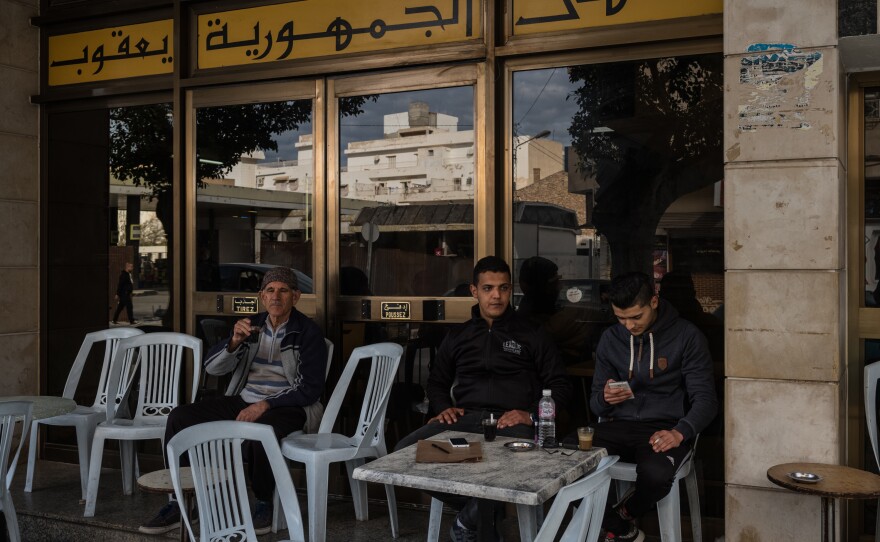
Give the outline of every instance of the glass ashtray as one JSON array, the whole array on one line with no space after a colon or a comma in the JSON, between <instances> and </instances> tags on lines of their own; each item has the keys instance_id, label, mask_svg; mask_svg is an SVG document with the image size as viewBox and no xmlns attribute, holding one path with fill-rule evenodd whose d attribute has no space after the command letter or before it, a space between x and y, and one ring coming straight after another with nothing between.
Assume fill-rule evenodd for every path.
<instances>
[{"instance_id":1,"label":"glass ashtray","mask_svg":"<svg viewBox=\"0 0 880 542\"><path fill-rule=\"evenodd\" d=\"M800 483L816 483L824 479L819 475L813 473L796 471L787 473L788 477L793 480Z\"/></svg>"},{"instance_id":2,"label":"glass ashtray","mask_svg":"<svg viewBox=\"0 0 880 542\"><path fill-rule=\"evenodd\" d=\"M517 452L529 451L534 450L536 446L534 442L524 441L512 441L504 444L504 447L512 451Z\"/></svg>"}]
</instances>

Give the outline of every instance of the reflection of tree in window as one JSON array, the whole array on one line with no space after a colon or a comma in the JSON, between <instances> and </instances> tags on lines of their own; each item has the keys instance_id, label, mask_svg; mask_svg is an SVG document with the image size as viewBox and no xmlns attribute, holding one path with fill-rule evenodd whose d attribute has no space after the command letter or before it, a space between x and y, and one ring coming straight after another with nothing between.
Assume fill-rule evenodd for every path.
<instances>
[{"instance_id":1,"label":"reflection of tree in window","mask_svg":"<svg viewBox=\"0 0 880 542\"><path fill-rule=\"evenodd\" d=\"M722 138L722 56L716 55L664 58L622 63L579 66L569 69L570 80L581 85L572 95L579 107L569 128L573 148L579 157L578 169L595 178L599 187L593 212L593 224L609 241L614 274L631 270L650 271L653 242L658 223L669 205L682 196L723 179Z\"/></svg>"}]
</instances>

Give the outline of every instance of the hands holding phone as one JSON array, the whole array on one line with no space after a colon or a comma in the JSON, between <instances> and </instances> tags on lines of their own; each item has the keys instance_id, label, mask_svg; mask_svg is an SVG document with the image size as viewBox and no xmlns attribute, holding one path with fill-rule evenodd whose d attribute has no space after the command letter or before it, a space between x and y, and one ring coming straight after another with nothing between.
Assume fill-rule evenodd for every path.
<instances>
[{"instance_id":1,"label":"hands holding phone","mask_svg":"<svg viewBox=\"0 0 880 542\"><path fill-rule=\"evenodd\" d=\"M628 382L624 381L617 382L612 379L607 379L604 389L604 398L605 402L612 405L621 403L635 397L630 387Z\"/></svg>"}]
</instances>

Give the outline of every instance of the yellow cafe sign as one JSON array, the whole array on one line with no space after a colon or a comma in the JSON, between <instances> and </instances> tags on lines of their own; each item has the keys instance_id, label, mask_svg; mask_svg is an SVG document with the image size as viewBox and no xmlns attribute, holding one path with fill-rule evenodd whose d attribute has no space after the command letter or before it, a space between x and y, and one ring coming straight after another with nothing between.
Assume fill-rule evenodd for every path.
<instances>
[{"instance_id":1,"label":"yellow cafe sign","mask_svg":"<svg viewBox=\"0 0 880 542\"><path fill-rule=\"evenodd\" d=\"M437 0L431 1L368 0L303 0L294 2L202 15L198 16L198 68L204 69L384 50L413 46L451 43L482 37L481 0Z\"/></svg>"},{"instance_id":2,"label":"yellow cafe sign","mask_svg":"<svg viewBox=\"0 0 880 542\"><path fill-rule=\"evenodd\" d=\"M48 85L53 86L92 82L132 77L172 73L174 53L173 34L173 19L158 21L48 37Z\"/></svg>"},{"instance_id":3,"label":"yellow cafe sign","mask_svg":"<svg viewBox=\"0 0 880 542\"><path fill-rule=\"evenodd\" d=\"M632 23L654 21L723 13L723 0L513 0L513 35L523 35L609 26Z\"/></svg>"}]
</instances>

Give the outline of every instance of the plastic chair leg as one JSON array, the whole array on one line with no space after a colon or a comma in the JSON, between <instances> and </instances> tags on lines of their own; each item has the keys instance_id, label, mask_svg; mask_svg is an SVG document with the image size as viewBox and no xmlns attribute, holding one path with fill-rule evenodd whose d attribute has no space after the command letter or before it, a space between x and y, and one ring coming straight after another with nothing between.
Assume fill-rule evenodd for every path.
<instances>
[{"instance_id":1,"label":"plastic chair leg","mask_svg":"<svg viewBox=\"0 0 880 542\"><path fill-rule=\"evenodd\" d=\"M350 460L345 462L346 468L351 489L356 518L359 521L365 521L369 519L367 499L367 488L365 482L354 479L352 475L355 468L364 464L366 459L360 458Z\"/></svg>"},{"instance_id":2,"label":"plastic chair leg","mask_svg":"<svg viewBox=\"0 0 880 542\"><path fill-rule=\"evenodd\" d=\"M36 458L37 440L39 423L33 420L30 431L28 454L28 460L26 474L26 480L24 490L26 492L32 492L32 484Z\"/></svg>"},{"instance_id":3,"label":"plastic chair leg","mask_svg":"<svg viewBox=\"0 0 880 542\"><path fill-rule=\"evenodd\" d=\"M693 538L693 542L702 542L702 533L701 512L699 492L695 465L691 465L691 469L685 478L686 490L688 498L691 526L692 524Z\"/></svg>"},{"instance_id":4,"label":"plastic chair leg","mask_svg":"<svg viewBox=\"0 0 880 542\"><path fill-rule=\"evenodd\" d=\"M306 464L307 492L308 496L309 532L309 542L325 542L326 536L326 522L328 487L328 465L324 463L314 464Z\"/></svg>"},{"instance_id":5,"label":"plastic chair leg","mask_svg":"<svg viewBox=\"0 0 880 542\"><path fill-rule=\"evenodd\" d=\"M660 534L662 542L681 542L680 494L678 481L674 481L670 492L662 499L657 504L658 518Z\"/></svg>"},{"instance_id":6,"label":"plastic chair leg","mask_svg":"<svg viewBox=\"0 0 880 542\"><path fill-rule=\"evenodd\" d=\"M120 457L123 487L123 495L131 495L133 491L134 456L134 442L126 440L119 440Z\"/></svg>"},{"instance_id":7,"label":"plastic chair leg","mask_svg":"<svg viewBox=\"0 0 880 542\"><path fill-rule=\"evenodd\" d=\"M15 509L13 505L11 496L7 490L3 498L2 511L5 517L9 539L10 542L20 542L20 535L19 526Z\"/></svg>"},{"instance_id":8,"label":"plastic chair leg","mask_svg":"<svg viewBox=\"0 0 880 542\"><path fill-rule=\"evenodd\" d=\"M94 435L94 426L89 424L77 424L76 431L81 483L82 499L85 500L87 491L89 467L91 446Z\"/></svg>"},{"instance_id":9,"label":"plastic chair leg","mask_svg":"<svg viewBox=\"0 0 880 542\"><path fill-rule=\"evenodd\" d=\"M538 510L541 506L534 506L521 504L517 504L517 513L521 540L533 540L537 534L538 528Z\"/></svg>"},{"instance_id":10,"label":"plastic chair leg","mask_svg":"<svg viewBox=\"0 0 880 542\"><path fill-rule=\"evenodd\" d=\"M385 488L389 511L389 519L391 524L392 538L397 539L399 536L398 519L396 498L394 486L386 483Z\"/></svg>"},{"instance_id":11,"label":"plastic chair leg","mask_svg":"<svg viewBox=\"0 0 880 542\"><path fill-rule=\"evenodd\" d=\"M91 456L89 466L89 475L84 513L84 517L94 517L97 496L99 483L104 445L104 437L96 433L91 446Z\"/></svg>"},{"instance_id":12,"label":"plastic chair leg","mask_svg":"<svg viewBox=\"0 0 880 542\"><path fill-rule=\"evenodd\" d=\"M429 524L427 538L427 542L438 542L442 519L443 502L438 499L432 497L429 520Z\"/></svg>"},{"instance_id":13,"label":"plastic chair leg","mask_svg":"<svg viewBox=\"0 0 880 542\"><path fill-rule=\"evenodd\" d=\"M280 530L286 529L287 527L284 515L280 510L281 504L279 494L276 488L273 494L273 514L271 532L276 533Z\"/></svg>"}]
</instances>

